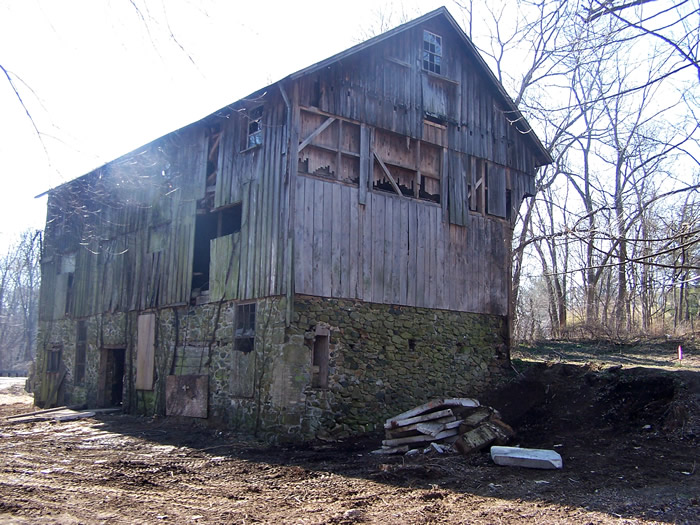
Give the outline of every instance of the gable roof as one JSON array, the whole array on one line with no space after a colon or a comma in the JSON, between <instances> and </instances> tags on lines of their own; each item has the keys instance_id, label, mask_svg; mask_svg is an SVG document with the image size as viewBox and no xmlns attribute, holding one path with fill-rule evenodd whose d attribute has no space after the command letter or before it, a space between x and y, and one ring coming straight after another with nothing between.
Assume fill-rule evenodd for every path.
<instances>
[{"instance_id":1,"label":"gable roof","mask_svg":"<svg viewBox=\"0 0 700 525\"><path fill-rule=\"evenodd\" d=\"M321 61L291 74L217 110L197 121L193 122L153 140L149 144L198 122L203 121L233 107L242 101L247 100L265 92L274 86L315 73L329 66L361 52L377 44L431 20L441 18L451 26L455 33L460 39L466 51L476 62L484 75L495 91L496 97L507 109L506 114L519 131L529 139L531 146L536 151L537 166L549 164L554 161L531 127L486 63L470 39L444 6L367 40ZM91 170L86 175L102 168L141 149L145 145L141 145L136 149ZM37 199L50 192L52 188L36 196ZM58 185L59 187L71 181Z\"/></svg>"},{"instance_id":2,"label":"gable roof","mask_svg":"<svg viewBox=\"0 0 700 525\"><path fill-rule=\"evenodd\" d=\"M296 72L278 82L283 82L288 79L293 80L312 74L346 58L353 56L362 51L388 39L400 33L411 29L433 19L442 18L451 26L462 42L466 51L477 63L485 76L494 89L497 97L506 108L509 119L516 127L522 133L530 139L532 147L537 151L538 166L549 164L554 161L531 127L505 90L470 39L445 7L443 6L415 19L354 46L346 50Z\"/></svg>"}]
</instances>

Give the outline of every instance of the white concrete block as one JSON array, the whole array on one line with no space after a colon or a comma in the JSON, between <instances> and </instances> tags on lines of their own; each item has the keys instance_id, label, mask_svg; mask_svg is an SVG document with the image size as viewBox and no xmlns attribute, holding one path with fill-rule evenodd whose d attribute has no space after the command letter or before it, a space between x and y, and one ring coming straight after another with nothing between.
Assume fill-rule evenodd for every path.
<instances>
[{"instance_id":1,"label":"white concrete block","mask_svg":"<svg viewBox=\"0 0 700 525\"><path fill-rule=\"evenodd\" d=\"M552 450L534 449L500 446L493 446L491 449L491 458L497 465L514 466L542 469L561 469L563 466L562 458L558 453Z\"/></svg>"}]
</instances>

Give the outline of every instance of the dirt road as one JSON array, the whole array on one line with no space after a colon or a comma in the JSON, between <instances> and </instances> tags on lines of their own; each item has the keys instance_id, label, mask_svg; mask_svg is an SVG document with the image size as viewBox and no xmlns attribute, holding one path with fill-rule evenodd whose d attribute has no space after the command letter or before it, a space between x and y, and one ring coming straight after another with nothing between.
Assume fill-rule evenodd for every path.
<instances>
[{"instance_id":1,"label":"dirt road","mask_svg":"<svg viewBox=\"0 0 700 525\"><path fill-rule=\"evenodd\" d=\"M556 449L564 459L563 471L542 471L494 466L486 453L464 456L377 457L369 452L379 446L379 435L338 443L317 443L301 447L269 447L238 435L162 419L147 419L117 414L61 423L45 422L16 424L0 423L0 523L439 523L700 523L699 443L697 403L700 387L697 370L671 371L557 364L532 364L521 378L489 399L518 430L517 444ZM22 403L0 405L1 416L31 409Z\"/></svg>"}]
</instances>

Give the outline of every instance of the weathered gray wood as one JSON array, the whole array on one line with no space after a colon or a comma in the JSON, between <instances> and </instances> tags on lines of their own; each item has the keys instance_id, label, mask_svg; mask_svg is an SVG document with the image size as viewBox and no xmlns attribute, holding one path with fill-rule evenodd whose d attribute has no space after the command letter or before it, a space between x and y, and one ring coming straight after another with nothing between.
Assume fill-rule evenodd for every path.
<instances>
[{"instance_id":1,"label":"weathered gray wood","mask_svg":"<svg viewBox=\"0 0 700 525\"><path fill-rule=\"evenodd\" d=\"M406 444L437 441L458 435L458 429L448 429L450 430L445 430L434 436L424 435L383 440L381 445L391 447Z\"/></svg>"},{"instance_id":2,"label":"weathered gray wood","mask_svg":"<svg viewBox=\"0 0 700 525\"><path fill-rule=\"evenodd\" d=\"M404 420L434 410L443 406L474 407L480 406L479 402L476 400L468 398L442 398L438 399L435 399L390 418L386 421L385 428L391 428L392 423L400 420ZM437 417L443 417L449 414L443 414ZM412 424L419 421L411 421Z\"/></svg>"},{"instance_id":3,"label":"weathered gray wood","mask_svg":"<svg viewBox=\"0 0 700 525\"><path fill-rule=\"evenodd\" d=\"M343 218L343 210L341 206L341 196L342 186L335 184L329 185L331 197L331 217L325 219L330 219L331 231L330 230L331 247L331 251L330 255L331 259L330 273L331 279L331 297L343 297L342 282L343 272L341 246L343 242L347 241L347 230L344 237L342 228Z\"/></svg>"},{"instance_id":4,"label":"weathered gray wood","mask_svg":"<svg viewBox=\"0 0 700 525\"><path fill-rule=\"evenodd\" d=\"M372 250L372 270L371 275L372 279L371 296L371 301L382 303L384 299L383 295L385 280L385 270L384 266L385 250L384 231L385 227L384 223L385 217L386 201L390 198L384 195L374 194L372 201L372 221L371 232L373 241Z\"/></svg>"},{"instance_id":5,"label":"weathered gray wood","mask_svg":"<svg viewBox=\"0 0 700 525\"><path fill-rule=\"evenodd\" d=\"M371 179L369 176L370 171L369 167L371 159L370 152L370 132L368 127L364 124L362 124L360 130L360 168L359 191L358 200L359 204L365 204L367 199L367 193Z\"/></svg>"},{"instance_id":6,"label":"weathered gray wood","mask_svg":"<svg viewBox=\"0 0 700 525\"><path fill-rule=\"evenodd\" d=\"M451 414L443 417L435 417L431 419L422 420L425 416L417 416L411 419L420 420L417 422L398 426L390 427L384 426L387 431L386 435L391 438L396 437L401 437L402 433L408 433L418 429L418 426L424 424L427 420L431 423L437 423L445 425L449 424L457 423L456 427L453 426L449 428L457 428L460 422L452 413L451 409L446 409ZM427 416L433 416L433 414L428 414ZM399 423L403 423L403 421L399 421Z\"/></svg>"},{"instance_id":7,"label":"weathered gray wood","mask_svg":"<svg viewBox=\"0 0 700 525\"><path fill-rule=\"evenodd\" d=\"M313 237L312 258L312 295L322 295L323 283L323 273L324 267L323 260L324 252L323 247L324 237L324 215L323 198L324 200L323 184L318 181L314 181L313 186L314 197L313 200L313 226L312 233Z\"/></svg>"}]
</instances>

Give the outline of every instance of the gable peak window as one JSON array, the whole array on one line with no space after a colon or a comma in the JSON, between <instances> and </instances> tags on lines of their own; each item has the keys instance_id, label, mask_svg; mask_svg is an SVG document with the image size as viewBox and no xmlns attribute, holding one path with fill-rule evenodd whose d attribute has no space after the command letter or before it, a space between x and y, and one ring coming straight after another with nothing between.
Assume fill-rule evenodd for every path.
<instances>
[{"instance_id":1,"label":"gable peak window","mask_svg":"<svg viewBox=\"0 0 700 525\"><path fill-rule=\"evenodd\" d=\"M246 148L252 148L263 144L263 130L262 126L263 106L257 106L249 111L248 116Z\"/></svg>"},{"instance_id":2,"label":"gable peak window","mask_svg":"<svg viewBox=\"0 0 700 525\"><path fill-rule=\"evenodd\" d=\"M423 69L437 74L441 74L442 50L442 37L426 30L423 30Z\"/></svg>"}]
</instances>

